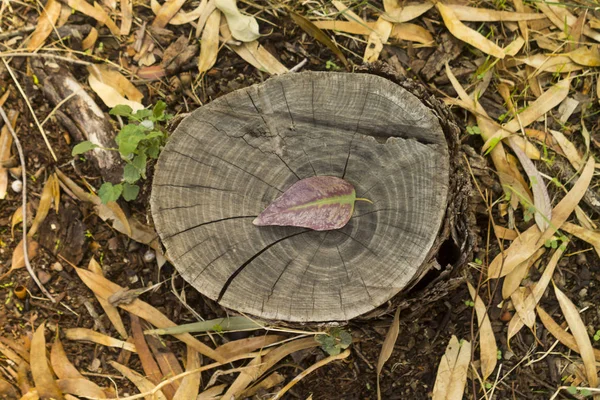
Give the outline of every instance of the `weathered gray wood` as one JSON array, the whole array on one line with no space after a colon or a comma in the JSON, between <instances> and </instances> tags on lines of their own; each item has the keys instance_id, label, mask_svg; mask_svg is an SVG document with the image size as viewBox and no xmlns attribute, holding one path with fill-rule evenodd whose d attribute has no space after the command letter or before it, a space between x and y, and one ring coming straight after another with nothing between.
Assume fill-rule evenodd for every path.
<instances>
[{"instance_id":1,"label":"weathered gray wood","mask_svg":"<svg viewBox=\"0 0 600 400\"><path fill-rule=\"evenodd\" d=\"M394 83L375 75L307 72L274 77L263 83L228 94L195 111L179 125L160 156L154 178L151 203L156 228L174 264L183 277L202 293L227 307L266 318L293 321L347 320L381 305L405 287L424 261L437 235L446 207L448 184L448 148L441 128L434 114L411 94ZM370 198L375 203L357 202L354 216L343 229L319 232L298 228L253 226L252 220L297 180L315 175L331 175L345 178L355 186L358 196Z\"/></svg>"}]
</instances>

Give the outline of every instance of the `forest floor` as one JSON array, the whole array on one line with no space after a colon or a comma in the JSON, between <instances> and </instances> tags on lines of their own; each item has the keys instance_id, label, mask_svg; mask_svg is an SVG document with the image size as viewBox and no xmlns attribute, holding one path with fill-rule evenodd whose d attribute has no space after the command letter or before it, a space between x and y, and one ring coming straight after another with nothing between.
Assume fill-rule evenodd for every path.
<instances>
[{"instance_id":1,"label":"forest floor","mask_svg":"<svg viewBox=\"0 0 600 400\"><path fill-rule=\"evenodd\" d=\"M0 124L0 398L127 398L141 392L148 398L173 399L251 398L262 399L378 399L378 368L381 399L574 399L590 396L598 384L596 360L600 360L600 235L597 230L600 202L594 160L599 147L600 49L600 14L592 2L497 1L405 2L400 0L330 1L241 0L236 6L257 21L261 36L234 17L226 18L214 5L234 2L208 0L153 2L103 0L101 4L77 0L39 2L6 0L0 2L0 102L20 141L26 166L26 194L22 183L19 151L4 120ZM438 258L449 277L430 276L402 298L428 298L432 301L412 302L394 319L396 300L342 328L353 337L348 350L331 356L312 338L323 329L333 338L340 333L316 326L301 328L274 324L265 329L232 332L222 329L229 312L188 285L163 258L151 223L149 198L154 159L144 162L137 197L106 205L99 199L116 193L99 190L105 178L114 180L116 170L85 154L73 156L73 147L88 137L90 126L115 137L123 120L108 113L117 104L151 108L162 101L173 118L160 132L170 132L183 115L225 94L268 79L270 75L300 71L351 71L365 62L387 63L398 75L421 83L448 105L462 129L460 139L473 183L472 201L478 239L471 261L452 269L455 254ZM166 317L178 325L208 319L209 331L185 337L142 335L144 328L167 326ZM23 251L23 199L26 195L29 257L37 278L55 302L45 296L28 272ZM122 288L134 289L116 299L107 297ZM98 119L80 110L101 109ZM179 375L203 367L202 373Z\"/></svg>"}]
</instances>

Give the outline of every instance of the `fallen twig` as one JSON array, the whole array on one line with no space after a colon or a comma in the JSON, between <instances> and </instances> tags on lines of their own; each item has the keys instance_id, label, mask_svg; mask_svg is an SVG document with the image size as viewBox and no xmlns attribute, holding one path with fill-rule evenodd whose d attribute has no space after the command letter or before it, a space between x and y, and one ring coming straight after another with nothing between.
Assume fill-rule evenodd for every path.
<instances>
[{"instance_id":1,"label":"fallen twig","mask_svg":"<svg viewBox=\"0 0 600 400\"><path fill-rule=\"evenodd\" d=\"M54 303L56 303L56 301L39 280L30 263L28 252L27 222L27 179L25 159L22 147L18 138L2 106L0 106L0 114L13 138L13 140L17 148L21 165L22 181L22 215L24 223L23 224L23 257L27 270L31 277L40 289L44 295Z\"/></svg>"}]
</instances>

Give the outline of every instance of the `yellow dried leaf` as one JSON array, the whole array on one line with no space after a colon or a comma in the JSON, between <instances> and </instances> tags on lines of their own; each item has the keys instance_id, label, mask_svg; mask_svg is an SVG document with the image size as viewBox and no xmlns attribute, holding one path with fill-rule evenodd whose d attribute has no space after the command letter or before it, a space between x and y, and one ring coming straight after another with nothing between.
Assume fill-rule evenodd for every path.
<instances>
[{"instance_id":1,"label":"yellow dried leaf","mask_svg":"<svg viewBox=\"0 0 600 400\"><path fill-rule=\"evenodd\" d=\"M52 346L50 357L52 367L54 372L59 379L85 379L75 367L68 359L65 352L61 342L58 336L57 336Z\"/></svg>"},{"instance_id":2,"label":"yellow dried leaf","mask_svg":"<svg viewBox=\"0 0 600 400\"><path fill-rule=\"evenodd\" d=\"M0 161L5 161L9 159L11 155L11 149L13 141L13 138L7 126L3 126L0 132ZM0 165L0 200L5 199L7 191L8 185L8 170ZM17 119L18 113L11 110L7 113L12 126L14 128Z\"/></svg>"},{"instance_id":3,"label":"yellow dried leaf","mask_svg":"<svg viewBox=\"0 0 600 400\"><path fill-rule=\"evenodd\" d=\"M31 372L35 385L38 394L41 399L48 399L63 400L64 398L54 378L46 357L46 344L44 334L45 326L43 322L36 330L33 335L31 343L31 353L30 357L31 363Z\"/></svg>"},{"instance_id":4,"label":"yellow dried leaf","mask_svg":"<svg viewBox=\"0 0 600 400\"><path fill-rule=\"evenodd\" d=\"M315 27L319 29L326 30L332 30L351 34L366 35L370 35L371 32L373 32L375 24L371 22L367 23L363 23L354 21L338 21L326 20L324 21L311 21Z\"/></svg>"},{"instance_id":5,"label":"yellow dried leaf","mask_svg":"<svg viewBox=\"0 0 600 400\"><path fill-rule=\"evenodd\" d=\"M560 55L553 56L549 56L542 54L538 54L530 56L516 59L516 60L535 68L537 74L541 72L562 73L566 73L581 70L582 66L575 64L569 57Z\"/></svg>"},{"instance_id":6,"label":"yellow dried leaf","mask_svg":"<svg viewBox=\"0 0 600 400\"><path fill-rule=\"evenodd\" d=\"M483 380L486 381L496 367L498 354L498 350L492 326L484 303L477 294L470 282L467 283L470 294L474 301L474 307L477 315L479 330L480 352L480 356L482 375Z\"/></svg>"},{"instance_id":7,"label":"yellow dried leaf","mask_svg":"<svg viewBox=\"0 0 600 400\"><path fill-rule=\"evenodd\" d=\"M185 3L185 0L167 0L160 8L156 13L156 16L152 24L153 27L161 28L165 28L168 23L178 13L181 8Z\"/></svg>"},{"instance_id":8,"label":"yellow dried leaf","mask_svg":"<svg viewBox=\"0 0 600 400\"><path fill-rule=\"evenodd\" d=\"M387 21L380 17L377 21L375 25L374 29L369 35L368 41L362 61L370 63L377 61L385 43L387 43L391 33L393 26L392 22Z\"/></svg>"},{"instance_id":9,"label":"yellow dried leaf","mask_svg":"<svg viewBox=\"0 0 600 400\"><path fill-rule=\"evenodd\" d=\"M176 15L169 20L168 24L175 25L181 25L189 23L194 21L200 17L204 12L207 5L207 0L202 0L197 7L193 10L187 13L183 11L178 11ZM151 6L152 10L155 15L159 13L161 6L157 0L151 0Z\"/></svg>"},{"instance_id":10,"label":"yellow dried leaf","mask_svg":"<svg viewBox=\"0 0 600 400\"><path fill-rule=\"evenodd\" d=\"M442 357L439 364L435 383L433 389L432 400L462 400L467 377L467 374L471 358L471 343L465 340L459 343L457 336L452 336L448 345L445 353Z\"/></svg>"},{"instance_id":11,"label":"yellow dried leaf","mask_svg":"<svg viewBox=\"0 0 600 400\"><path fill-rule=\"evenodd\" d=\"M570 328L579 349L579 353L582 359L588 380L589 385L594 388L598 386L598 382L597 371L593 349L587 330L576 307L566 295L555 286L554 287L555 293L561 309Z\"/></svg>"},{"instance_id":12,"label":"yellow dried leaf","mask_svg":"<svg viewBox=\"0 0 600 400\"><path fill-rule=\"evenodd\" d=\"M56 196L56 186L55 182L56 176L53 174L48 177L46 182L42 191L40 200L37 212L31 227L28 232L28 236L31 237L35 234L47 216L53 201Z\"/></svg>"},{"instance_id":13,"label":"yellow dried leaf","mask_svg":"<svg viewBox=\"0 0 600 400\"><path fill-rule=\"evenodd\" d=\"M524 21L544 19L547 17L542 14L514 12L472 7L455 4L451 5L453 11L459 20L463 21L482 22L494 22L517 21Z\"/></svg>"},{"instance_id":14,"label":"yellow dried leaf","mask_svg":"<svg viewBox=\"0 0 600 400\"><path fill-rule=\"evenodd\" d=\"M573 143L569 141L566 137L562 132L553 130L548 130L552 135L562 150L565 156L576 170L580 170L584 163L582 156L579 153L577 149Z\"/></svg>"},{"instance_id":15,"label":"yellow dried leaf","mask_svg":"<svg viewBox=\"0 0 600 400\"><path fill-rule=\"evenodd\" d=\"M331 3L340 13L343 17L349 21L354 21L362 23L366 23L365 22L359 15L354 12L342 2L338 0L332 0ZM432 4L431 7L433 6Z\"/></svg>"},{"instance_id":16,"label":"yellow dried leaf","mask_svg":"<svg viewBox=\"0 0 600 400\"><path fill-rule=\"evenodd\" d=\"M344 55L335 43L318 27L314 25L311 21L296 13L290 12L290 15L295 23L306 32L321 43L328 47L345 66L349 68L349 63Z\"/></svg>"},{"instance_id":17,"label":"yellow dried leaf","mask_svg":"<svg viewBox=\"0 0 600 400\"><path fill-rule=\"evenodd\" d=\"M78 396L85 398L96 398L102 399L106 398L106 395L102 389L96 384L87 379L60 379L56 381L58 387L63 393Z\"/></svg>"},{"instance_id":18,"label":"yellow dried leaf","mask_svg":"<svg viewBox=\"0 0 600 400\"><path fill-rule=\"evenodd\" d=\"M507 274L504 280L502 288L502 293L503 299L508 299L519 287L523 279L526 277L527 273L531 267L545 252L545 248L540 248L527 260L519 264L514 270Z\"/></svg>"},{"instance_id":19,"label":"yellow dried leaf","mask_svg":"<svg viewBox=\"0 0 600 400\"><path fill-rule=\"evenodd\" d=\"M200 371L199 373L186 376L182 379L180 385L173 398L176 399L192 399L196 397L199 392L201 378ZM186 371L191 371L201 367L201 364L199 354L191 347L187 345L187 354Z\"/></svg>"},{"instance_id":20,"label":"yellow dried leaf","mask_svg":"<svg viewBox=\"0 0 600 400\"><path fill-rule=\"evenodd\" d=\"M15 249L12 256L12 263L11 268L9 272L18 269L23 268L25 265L23 245L23 241L21 240ZM38 244L36 241L29 239L27 242L27 252L30 260L34 259L37 256ZM7 272L3 277L9 273Z\"/></svg>"},{"instance_id":21,"label":"yellow dried leaf","mask_svg":"<svg viewBox=\"0 0 600 400\"><path fill-rule=\"evenodd\" d=\"M517 265L526 260L549 239L562 225L567 219L582 198L590 183L592 178L595 164L594 160L591 156L583 170L580 177L572 188L553 210L552 217L548 229L541 233L536 225L534 225L524 232L502 253L497 256L488 267L488 276L491 278L497 278L505 276L513 270Z\"/></svg>"},{"instance_id":22,"label":"yellow dried leaf","mask_svg":"<svg viewBox=\"0 0 600 400\"><path fill-rule=\"evenodd\" d=\"M403 4L405 2L383 2L387 6L385 12L381 17L393 23L401 23L410 21L418 17L426 12L433 7L433 3L429 1L424 1L419 3Z\"/></svg>"},{"instance_id":23,"label":"yellow dried leaf","mask_svg":"<svg viewBox=\"0 0 600 400\"><path fill-rule=\"evenodd\" d=\"M105 24L109 29L113 35L118 36L120 35L120 30L115 23L109 16L103 8L96 3L92 6L84 0L67 0L67 4L73 9L82 13L96 20L101 23Z\"/></svg>"},{"instance_id":24,"label":"yellow dried leaf","mask_svg":"<svg viewBox=\"0 0 600 400\"><path fill-rule=\"evenodd\" d=\"M600 256L600 232L593 230L587 229L583 227L567 222L565 222L561 227L562 230L575 236L585 241L593 246L597 254Z\"/></svg>"},{"instance_id":25,"label":"yellow dried leaf","mask_svg":"<svg viewBox=\"0 0 600 400\"><path fill-rule=\"evenodd\" d=\"M454 35L457 39L469 44L485 53L501 59L505 58L505 53L503 49L483 36L478 32L461 23L451 7L438 2L436 6L442 17L445 25L453 36Z\"/></svg>"},{"instance_id":26,"label":"yellow dried leaf","mask_svg":"<svg viewBox=\"0 0 600 400\"><path fill-rule=\"evenodd\" d=\"M408 23L398 23L394 24L390 36L390 38L401 40L411 41L428 45L434 44L433 37L429 31L419 25Z\"/></svg>"},{"instance_id":27,"label":"yellow dried leaf","mask_svg":"<svg viewBox=\"0 0 600 400\"><path fill-rule=\"evenodd\" d=\"M141 102L143 95L133 84L117 71L113 70L106 66L98 66L94 65L88 67L90 87L94 90L107 106L113 107L119 104L125 104L130 106L134 112L144 108Z\"/></svg>"},{"instance_id":28,"label":"yellow dried leaf","mask_svg":"<svg viewBox=\"0 0 600 400\"><path fill-rule=\"evenodd\" d=\"M132 0L121 0L121 20L120 35L129 35L131 29L133 17L133 5Z\"/></svg>"},{"instance_id":29,"label":"yellow dried leaf","mask_svg":"<svg viewBox=\"0 0 600 400\"><path fill-rule=\"evenodd\" d=\"M496 237L503 240L514 240L518 237L518 233L514 230L510 229L497 225L494 224L493 226Z\"/></svg>"},{"instance_id":30,"label":"yellow dried leaf","mask_svg":"<svg viewBox=\"0 0 600 400\"><path fill-rule=\"evenodd\" d=\"M27 45L27 50L31 52L37 49L44 44L45 41L52 32L52 31L61 11L61 2L54 0L49 0L44 7L44 9L37 22L36 28Z\"/></svg>"},{"instance_id":31,"label":"yellow dried leaf","mask_svg":"<svg viewBox=\"0 0 600 400\"><path fill-rule=\"evenodd\" d=\"M150 381L140 374L132 370L125 366L114 361L109 361L109 364L118 371L124 376L128 379L143 393L152 391L154 389L155 385ZM158 390L154 395L145 396L147 400L168 400L165 396L162 391Z\"/></svg>"},{"instance_id":32,"label":"yellow dried leaf","mask_svg":"<svg viewBox=\"0 0 600 400\"><path fill-rule=\"evenodd\" d=\"M117 308L113 306L106 300L98 296L96 296L101 306L105 312L107 316L115 328L115 329L123 339L128 339L128 334ZM94 273L100 276L104 276L102 268L93 257L89 260L88 269Z\"/></svg>"},{"instance_id":33,"label":"yellow dried leaf","mask_svg":"<svg viewBox=\"0 0 600 400\"><path fill-rule=\"evenodd\" d=\"M600 66L600 52L597 44L589 47L582 46L566 55L574 62L580 65L592 67L596 67Z\"/></svg>"},{"instance_id":34,"label":"yellow dried leaf","mask_svg":"<svg viewBox=\"0 0 600 400\"><path fill-rule=\"evenodd\" d=\"M209 70L215 64L219 50L219 33L221 18L221 12L216 8L210 15L203 30L202 35L200 54L198 60L198 69L201 74Z\"/></svg>"},{"instance_id":35,"label":"yellow dried leaf","mask_svg":"<svg viewBox=\"0 0 600 400\"><path fill-rule=\"evenodd\" d=\"M82 49L85 51L93 48L98 38L98 31L93 26L86 38L82 41Z\"/></svg>"},{"instance_id":36,"label":"yellow dried leaf","mask_svg":"<svg viewBox=\"0 0 600 400\"><path fill-rule=\"evenodd\" d=\"M65 336L67 339L77 341L88 341L110 347L120 348L132 352L137 352L134 344L120 340L86 328L72 328L64 330Z\"/></svg>"},{"instance_id":37,"label":"yellow dried leaf","mask_svg":"<svg viewBox=\"0 0 600 400\"><path fill-rule=\"evenodd\" d=\"M380 384L380 375L384 365L389 359L393 351L399 332L399 321L400 307L398 307L395 313L394 318L392 322L384 340L382 346L378 359L376 370L377 374L377 393L378 399L381 399Z\"/></svg>"},{"instance_id":38,"label":"yellow dried leaf","mask_svg":"<svg viewBox=\"0 0 600 400\"><path fill-rule=\"evenodd\" d=\"M215 350L226 359L233 359L239 356L241 356L275 343L279 341L284 340L284 336L274 335L265 335L231 341L220 346Z\"/></svg>"},{"instance_id":39,"label":"yellow dried leaf","mask_svg":"<svg viewBox=\"0 0 600 400\"><path fill-rule=\"evenodd\" d=\"M574 26L578 19L565 7L561 5L556 5L544 2L539 2L535 4L552 22L558 28L562 31L565 29L565 26L570 27ZM584 25L582 30L583 34L597 41L600 41L600 33L593 30L587 25Z\"/></svg>"}]
</instances>

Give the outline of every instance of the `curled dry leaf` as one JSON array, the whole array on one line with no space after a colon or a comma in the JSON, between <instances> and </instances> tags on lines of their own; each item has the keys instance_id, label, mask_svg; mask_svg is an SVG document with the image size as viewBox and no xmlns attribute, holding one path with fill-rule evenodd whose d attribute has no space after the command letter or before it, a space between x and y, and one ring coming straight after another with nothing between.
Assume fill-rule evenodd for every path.
<instances>
[{"instance_id":1,"label":"curled dry leaf","mask_svg":"<svg viewBox=\"0 0 600 400\"><path fill-rule=\"evenodd\" d=\"M34 32L27 44L27 50L31 52L37 49L44 44L45 41L52 32L55 24L61 12L61 3L57 0L48 0L44 7L43 11L39 18Z\"/></svg>"},{"instance_id":2,"label":"curled dry leaf","mask_svg":"<svg viewBox=\"0 0 600 400\"><path fill-rule=\"evenodd\" d=\"M56 211L58 212L56 205L56 198L60 199L60 189L56 180L56 175L52 173L48 178L42 191L41 196L35 218L28 232L28 236L31 237L35 234L47 216L53 201L54 201Z\"/></svg>"},{"instance_id":3,"label":"curled dry leaf","mask_svg":"<svg viewBox=\"0 0 600 400\"><path fill-rule=\"evenodd\" d=\"M172 25L181 25L189 23L194 21L200 17L203 13L207 5L207 0L202 0L197 7L193 10L187 13L180 10L168 23ZM155 15L159 13L161 6L157 0L151 0L151 9Z\"/></svg>"},{"instance_id":4,"label":"curled dry leaf","mask_svg":"<svg viewBox=\"0 0 600 400\"><path fill-rule=\"evenodd\" d=\"M296 182L262 212L252 223L258 226L271 226L269 225L303 227L319 231L338 229L346 225L353 213L355 201L357 200L355 189L348 181L332 176L313 176Z\"/></svg>"},{"instance_id":5,"label":"curled dry leaf","mask_svg":"<svg viewBox=\"0 0 600 400\"><path fill-rule=\"evenodd\" d=\"M165 2L156 13L156 17L152 23L152 26L156 28L165 28L169 22L179 11L185 2L185 0L166 0Z\"/></svg>"},{"instance_id":6,"label":"curled dry leaf","mask_svg":"<svg viewBox=\"0 0 600 400\"><path fill-rule=\"evenodd\" d=\"M13 271L24 267L25 263L23 245L23 240L21 240L13 252L12 257L12 261L10 270L9 270L2 275L0 275L0 280L7 276ZM27 242L28 257L31 261L33 259L37 256L38 248L38 243L30 238Z\"/></svg>"},{"instance_id":7,"label":"curled dry leaf","mask_svg":"<svg viewBox=\"0 0 600 400\"><path fill-rule=\"evenodd\" d=\"M112 347L123 349L132 352L137 352L134 344L120 340L86 328L71 328L64 330L64 332L67 339L75 341L88 341L102 345Z\"/></svg>"},{"instance_id":8,"label":"curled dry leaf","mask_svg":"<svg viewBox=\"0 0 600 400\"><path fill-rule=\"evenodd\" d=\"M248 42L239 45L231 44L228 46L243 59L250 64L261 71L271 74L282 74L288 72L288 69L282 64L270 53L256 41ZM227 24L221 24L221 35L228 41L232 37Z\"/></svg>"},{"instance_id":9,"label":"curled dry leaf","mask_svg":"<svg viewBox=\"0 0 600 400\"><path fill-rule=\"evenodd\" d=\"M378 60L380 54L383 49L383 46L388 40L392 31L393 25L392 23L380 17L379 17L375 24L374 29L369 35L367 45L364 52L363 61L368 63L372 63Z\"/></svg>"},{"instance_id":10,"label":"curled dry leaf","mask_svg":"<svg viewBox=\"0 0 600 400\"><path fill-rule=\"evenodd\" d=\"M470 294L474 301L474 306L477 316L479 331L480 362L481 362L482 377L485 382L496 367L497 362L498 350L492 326L484 303L477 293L475 289L469 281L467 283Z\"/></svg>"},{"instance_id":11,"label":"curled dry leaf","mask_svg":"<svg viewBox=\"0 0 600 400\"><path fill-rule=\"evenodd\" d=\"M561 227L562 230L575 236L585 241L593 246L597 254L600 256L600 232L582 227L565 221Z\"/></svg>"},{"instance_id":12,"label":"curled dry leaf","mask_svg":"<svg viewBox=\"0 0 600 400\"><path fill-rule=\"evenodd\" d=\"M582 359L588 380L588 384L594 388L598 386L598 380L596 364L592 345L585 326L576 307L568 297L554 285L554 288L558 302L568 324L579 349L579 353Z\"/></svg>"},{"instance_id":13,"label":"curled dry leaf","mask_svg":"<svg viewBox=\"0 0 600 400\"><path fill-rule=\"evenodd\" d=\"M501 59L505 58L505 53L503 49L483 36L478 32L468 27L461 22L453 11L453 7L447 6L439 2L435 5L441 15L445 25L453 36L454 35L457 39L469 44L485 53Z\"/></svg>"},{"instance_id":14,"label":"curled dry leaf","mask_svg":"<svg viewBox=\"0 0 600 400\"><path fill-rule=\"evenodd\" d=\"M133 84L117 71L111 69L107 66L101 66L93 65L88 67L90 86L98 95L108 107L114 107L120 104L129 105L134 112L144 108L141 102L143 95Z\"/></svg>"},{"instance_id":15,"label":"curled dry leaf","mask_svg":"<svg viewBox=\"0 0 600 400\"><path fill-rule=\"evenodd\" d=\"M45 325L43 322L36 330L33 335L31 345L31 353L30 357L31 363L31 372L39 398L44 399L64 400L63 394L59 388L54 378L46 357L46 344L44 334Z\"/></svg>"},{"instance_id":16,"label":"curled dry leaf","mask_svg":"<svg viewBox=\"0 0 600 400\"><path fill-rule=\"evenodd\" d=\"M198 72L201 74L209 70L216 62L219 50L219 34L221 18L221 12L215 8L208 18L204 29L202 33L202 37L200 53L198 60Z\"/></svg>"},{"instance_id":17,"label":"curled dry leaf","mask_svg":"<svg viewBox=\"0 0 600 400\"><path fill-rule=\"evenodd\" d=\"M59 337L57 335L52 346L50 357L51 364L54 372L59 379L85 379L75 367L68 359L65 352Z\"/></svg>"},{"instance_id":18,"label":"curled dry leaf","mask_svg":"<svg viewBox=\"0 0 600 400\"><path fill-rule=\"evenodd\" d=\"M470 342L466 341L459 342L456 336L452 336L448 345L445 353L441 358L433 390L432 400L462 400L467 377L467 373L471 358L471 346Z\"/></svg>"},{"instance_id":19,"label":"curled dry leaf","mask_svg":"<svg viewBox=\"0 0 600 400\"><path fill-rule=\"evenodd\" d=\"M401 23L410 21L418 17L426 12L433 7L433 3L429 1L425 1L417 3L404 4L404 2L397 2L383 2L386 6L385 13L381 15L385 20L396 23Z\"/></svg>"},{"instance_id":20,"label":"curled dry leaf","mask_svg":"<svg viewBox=\"0 0 600 400\"><path fill-rule=\"evenodd\" d=\"M593 158L590 158L577 181L570 191L565 196L553 210L553 216L548 229L541 233L536 225L529 228L502 253L497 256L488 267L488 276L491 278L497 278L505 276L513 270L517 265L526 260L549 239L564 223L575 208L585 193L591 181L593 175L595 162Z\"/></svg>"},{"instance_id":21,"label":"curled dry leaf","mask_svg":"<svg viewBox=\"0 0 600 400\"><path fill-rule=\"evenodd\" d=\"M254 41L260 37L258 23L255 18L241 13L236 4L236 0L216 0L215 5L224 15L227 21L227 23L233 37L237 40L244 42L250 42Z\"/></svg>"},{"instance_id":22,"label":"curled dry leaf","mask_svg":"<svg viewBox=\"0 0 600 400\"><path fill-rule=\"evenodd\" d=\"M344 55L335 43L316 25L311 21L296 13L290 12L290 15L293 21L302 29L318 41L330 49L346 67L349 67L349 63ZM372 32L373 30L368 31Z\"/></svg>"},{"instance_id":23,"label":"curled dry leaf","mask_svg":"<svg viewBox=\"0 0 600 400\"><path fill-rule=\"evenodd\" d=\"M400 307L398 307L396 311L392 322L384 340L382 346L378 359L376 370L377 374L377 396L379 400L381 399L380 384L380 377L383 367L392 354L399 332L399 321Z\"/></svg>"},{"instance_id":24,"label":"curled dry leaf","mask_svg":"<svg viewBox=\"0 0 600 400\"><path fill-rule=\"evenodd\" d=\"M409 23L402 23L398 24L394 24L391 32L390 37L391 38L399 40L411 41L419 43L426 45L432 45L434 42L433 37L430 32L426 29L418 25Z\"/></svg>"}]
</instances>

